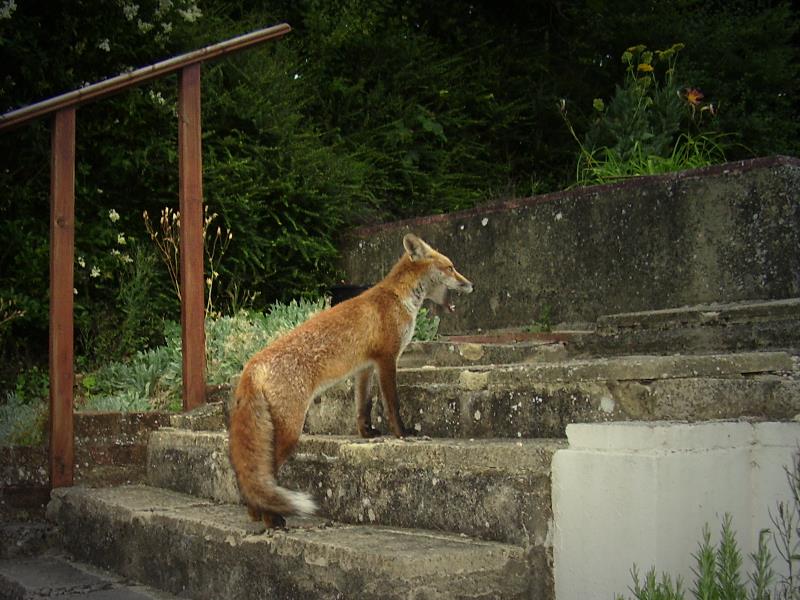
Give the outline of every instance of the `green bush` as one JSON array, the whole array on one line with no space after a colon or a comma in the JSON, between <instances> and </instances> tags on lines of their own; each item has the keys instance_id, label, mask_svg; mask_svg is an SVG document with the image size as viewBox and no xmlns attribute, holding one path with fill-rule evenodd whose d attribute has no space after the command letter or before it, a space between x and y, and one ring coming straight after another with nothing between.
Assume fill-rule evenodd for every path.
<instances>
[{"instance_id":1,"label":"green bush","mask_svg":"<svg viewBox=\"0 0 800 600\"><path fill-rule=\"evenodd\" d=\"M176 410L180 408L182 379L181 334L178 324L171 322L166 324L165 337L166 343L162 346L137 353L125 362L111 362L81 378L81 398L78 406L84 410L140 411L166 408ZM224 385L240 372L251 356L279 336L287 332L328 306L326 299L309 300L301 299L283 303L275 303L264 313L244 310L233 316L208 317L206 321L207 384L212 385ZM421 340L435 339L439 320L422 308L414 339Z\"/></svg>"},{"instance_id":2,"label":"green bush","mask_svg":"<svg viewBox=\"0 0 800 600\"><path fill-rule=\"evenodd\" d=\"M629 48L621 55L625 67L624 85L616 87L614 95L607 104L601 98L594 98L593 105L597 116L581 142L567 116L565 102L561 104L562 115L580 150L577 167L577 180L579 184L605 183L636 176L662 173L700 167L725 162L725 148L730 146L727 137L713 130L717 108L704 100L701 90L679 84L676 59L684 44L675 44L666 50L650 51L643 44Z\"/></svg>"},{"instance_id":3,"label":"green bush","mask_svg":"<svg viewBox=\"0 0 800 600\"><path fill-rule=\"evenodd\" d=\"M727 513L723 518L721 529L721 538L718 545L712 544L710 531L707 524L703 529L701 542L697 552L694 556L695 564L693 571L695 578L691 592L694 599L701 600L711 599L728 600L768 600L771 596L769 590L774 581L774 573L771 566L772 557L768 547L766 531L760 536L758 551L752 556L755 566L755 570L746 577L742 572L742 556L737 544L731 517ZM655 572L655 568L651 568L640 582L638 568L634 565L631 573L633 580L631 591L635 600L685 600L686 592L680 578L674 580L665 572L659 579ZM749 592L745 580L745 576L751 584ZM620 594L618 600L624 599Z\"/></svg>"},{"instance_id":4,"label":"green bush","mask_svg":"<svg viewBox=\"0 0 800 600\"><path fill-rule=\"evenodd\" d=\"M800 121L794 101L799 91L796 11L789 2L664 2L629 0L572 3L410 2L360 0L250 3L239 0L202 3L202 16L193 0L83 1L54 0L48 3L6 2L0 11L0 112L16 108L158 60L284 20L294 27L286 39L202 66L205 201L232 238L211 293L214 311L232 315L240 308L266 309L273 301L320 294L335 280L337 240L353 225L468 208L485 199L560 189L568 184L578 154L553 105L560 96L569 99L576 131L583 140L599 115L591 108L594 97L612 98L626 68L608 54L638 38L655 49L682 39L681 72L689 86L701 87L720 109L717 130L730 132L741 145L725 149L733 157L771 153L800 154ZM76 251L87 267L76 266L76 348L80 367L89 369L105 358L121 359L163 343L162 319L177 320L179 312L166 271L150 255L141 215L177 207L176 81L172 76L78 110L76 193ZM0 330L0 380L9 389L17 371L40 362L47 350L48 266L49 123L44 119L0 135L0 238L0 298L20 314ZM617 148L597 131L598 147L609 148L606 164L634 164L638 172L657 172L665 167L645 140ZM719 138L698 139L693 130L688 139L661 145L660 158L689 167L698 155L718 160ZM123 233L130 263L120 263L117 235ZM632 133L616 129L619 140Z\"/></svg>"}]
</instances>

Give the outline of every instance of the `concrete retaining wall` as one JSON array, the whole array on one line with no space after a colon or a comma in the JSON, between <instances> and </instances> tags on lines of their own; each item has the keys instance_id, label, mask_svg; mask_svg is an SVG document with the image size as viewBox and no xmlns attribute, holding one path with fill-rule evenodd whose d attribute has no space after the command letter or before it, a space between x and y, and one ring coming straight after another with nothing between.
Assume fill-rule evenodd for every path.
<instances>
[{"instance_id":1,"label":"concrete retaining wall","mask_svg":"<svg viewBox=\"0 0 800 600\"><path fill-rule=\"evenodd\" d=\"M665 308L711 302L786 298L800 296L800 159L772 157L665 175L639 178L616 184L581 188L525 199L516 199L457 213L422 218L355 230L344 240L342 266L350 284L371 284L382 278L402 252L402 236L412 230L453 259L456 265L476 285L474 294L456 299L459 311L442 319L442 333L461 333L531 324L549 313L553 323L590 322L602 314Z\"/></svg>"},{"instance_id":2,"label":"concrete retaining wall","mask_svg":"<svg viewBox=\"0 0 800 600\"><path fill-rule=\"evenodd\" d=\"M800 423L713 422L698 424L623 423L603 425L574 424L567 427L570 448L556 452L553 463L553 490L555 583L556 599L591 598L610 598L627 593L632 581L629 571L635 562L642 576L650 567L681 577L689 590L694 580L691 570L704 524L708 522L714 543L718 542L722 516L730 512L747 570L751 567L748 555L757 549L759 531L771 526L768 510L775 512L777 501L791 498L783 467L790 467L800 439ZM786 565L774 564L775 570L784 571Z\"/></svg>"},{"instance_id":3,"label":"concrete retaining wall","mask_svg":"<svg viewBox=\"0 0 800 600\"><path fill-rule=\"evenodd\" d=\"M143 480L146 473L146 451L150 432L169 422L167 414L154 412L134 413L76 412L75 417L75 479L77 483L90 484L111 484ZM46 442L44 446L26 447L0 447L0 517L5 507L30 508L43 505L49 497L49 470Z\"/></svg>"}]
</instances>

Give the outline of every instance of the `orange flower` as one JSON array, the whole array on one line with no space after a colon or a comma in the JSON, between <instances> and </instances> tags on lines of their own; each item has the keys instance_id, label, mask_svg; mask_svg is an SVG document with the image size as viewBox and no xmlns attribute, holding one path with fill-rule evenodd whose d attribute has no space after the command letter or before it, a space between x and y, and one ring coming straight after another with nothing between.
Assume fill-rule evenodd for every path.
<instances>
[{"instance_id":1,"label":"orange flower","mask_svg":"<svg viewBox=\"0 0 800 600\"><path fill-rule=\"evenodd\" d=\"M693 106L698 106L704 98L702 91L696 88L687 88L683 91L687 102Z\"/></svg>"}]
</instances>

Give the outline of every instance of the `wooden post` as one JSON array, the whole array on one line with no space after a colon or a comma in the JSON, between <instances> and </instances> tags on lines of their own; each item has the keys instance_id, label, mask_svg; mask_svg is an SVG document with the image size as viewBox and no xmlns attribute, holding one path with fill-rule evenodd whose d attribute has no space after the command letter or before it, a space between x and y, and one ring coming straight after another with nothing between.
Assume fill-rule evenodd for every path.
<instances>
[{"instance_id":1,"label":"wooden post","mask_svg":"<svg viewBox=\"0 0 800 600\"><path fill-rule=\"evenodd\" d=\"M202 64L196 63L181 69L179 84L179 186L181 222L180 253L182 344L183 362L183 410L191 410L205 402L205 337L204 333L205 299L202 185L201 114L200 78Z\"/></svg>"},{"instance_id":2,"label":"wooden post","mask_svg":"<svg viewBox=\"0 0 800 600\"><path fill-rule=\"evenodd\" d=\"M73 360L74 356L73 337L74 241L75 139L76 108L72 106L56 111L53 124L51 157L50 294L49 316L50 320L49 357L50 390L49 394L50 414L50 486L54 488L72 485L74 473L73 402Z\"/></svg>"}]
</instances>

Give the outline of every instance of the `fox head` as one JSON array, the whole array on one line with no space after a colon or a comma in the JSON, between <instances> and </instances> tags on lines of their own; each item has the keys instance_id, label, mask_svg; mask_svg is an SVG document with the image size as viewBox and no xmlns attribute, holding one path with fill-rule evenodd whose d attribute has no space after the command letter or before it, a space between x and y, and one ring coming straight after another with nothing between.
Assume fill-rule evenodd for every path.
<instances>
[{"instance_id":1,"label":"fox head","mask_svg":"<svg viewBox=\"0 0 800 600\"><path fill-rule=\"evenodd\" d=\"M457 271L449 258L435 250L420 238L413 234L404 235L403 244L409 259L413 262L427 266L426 275L425 298L445 307L452 312L455 308L453 304L448 302L447 297L448 290L457 291L463 293L470 293L474 290L472 283Z\"/></svg>"}]
</instances>

